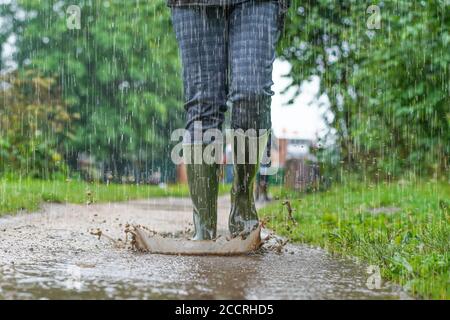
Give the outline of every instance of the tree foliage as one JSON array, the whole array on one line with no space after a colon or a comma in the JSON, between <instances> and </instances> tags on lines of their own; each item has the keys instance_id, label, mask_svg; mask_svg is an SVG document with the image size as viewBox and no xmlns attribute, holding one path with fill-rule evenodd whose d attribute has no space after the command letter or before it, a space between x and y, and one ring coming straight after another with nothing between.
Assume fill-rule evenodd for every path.
<instances>
[{"instance_id":1,"label":"tree foliage","mask_svg":"<svg viewBox=\"0 0 450 320\"><path fill-rule=\"evenodd\" d=\"M370 1L293 0L280 46L280 54L292 64L291 76L296 86L315 74L321 78L320 94L328 95L334 116L330 126L336 132L340 158L349 170L374 175L398 176L408 172L440 175L447 172L450 147L450 70L450 13L448 0L413 1L405 0L378 2L382 21L379 29L369 29L368 22L374 15L367 12ZM169 11L164 0L140 1L98 0L56 1L10 0L0 6L0 43L15 35L17 50L14 58L18 65L18 77L26 76L28 70L41 78L54 79L49 90L59 93L70 114L79 113L79 120L72 123L73 134L66 136L58 147L71 167L76 167L78 155L83 152L92 155L117 177L127 173L131 167L138 174L170 165L170 131L182 126L180 65L177 46L171 27ZM81 29L71 30L66 25L68 5L78 5L81 9Z\"/></svg>"},{"instance_id":2,"label":"tree foliage","mask_svg":"<svg viewBox=\"0 0 450 320\"><path fill-rule=\"evenodd\" d=\"M9 18L12 23L12 32L16 34L18 51L15 57L19 70L37 70L45 76L53 77L70 109L81 114L72 139L66 142L65 156L72 166L76 165L77 156L82 152L92 155L117 177L131 170L137 175L158 168L165 170L164 164L170 165L170 129L180 126L181 86L178 74L180 69L176 42L170 31L169 13L163 0L153 1L86 1L18 0L16 10L3 10L4 14L12 11L16 16ZM81 28L72 30L67 27L66 21L68 17L66 11L69 5L78 5L81 9ZM17 18L19 11L24 12L23 19Z\"/></svg>"},{"instance_id":3,"label":"tree foliage","mask_svg":"<svg viewBox=\"0 0 450 320\"><path fill-rule=\"evenodd\" d=\"M0 77L0 82L4 88L0 92L0 171L32 175L38 177L48 177L57 172L64 172L66 168L62 154L64 141L71 138L72 132L71 124L80 116L70 112L61 98L61 93L54 83L54 79L42 77L28 70L22 77L15 73Z\"/></svg>"},{"instance_id":4,"label":"tree foliage","mask_svg":"<svg viewBox=\"0 0 450 320\"><path fill-rule=\"evenodd\" d=\"M295 2L289 14L281 53L293 66L290 76L294 79L293 86L314 75L319 75L321 79L321 92L329 97L334 118L330 126L336 130L342 159L349 168L374 174L397 175L409 171L420 174L427 173L439 174L448 172L448 159L450 148L449 122L450 118L450 3L442 0L420 1L384 1L379 3L381 18L380 29L370 29L367 22L375 16L367 11L372 2L352 0L348 1L308 0Z\"/></svg>"}]
</instances>

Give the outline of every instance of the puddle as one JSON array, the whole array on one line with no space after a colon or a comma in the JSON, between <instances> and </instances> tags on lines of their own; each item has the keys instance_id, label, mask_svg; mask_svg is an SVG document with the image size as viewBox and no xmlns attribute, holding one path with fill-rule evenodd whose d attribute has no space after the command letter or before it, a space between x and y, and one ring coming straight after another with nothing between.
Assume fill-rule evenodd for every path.
<instances>
[{"instance_id":1,"label":"puddle","mask_svg":"<svg viewBox=\"0 0 450 320\"><path fill-rule=\"evenodd\" d=\"M87 230L101 223L104 230L109 229L113 236L120 237L113 232L115 225L138 221L150 226L158 225L169 230L178 224L185 226L191 215L189 210L177 211L164 210L162 204L152 207L152 199L145 206L143 202L87 206L61 205L49 206L39 213L0 219L0 299L398 299L409 298L406 294L392 286L383 286L379 289L369 290L366 284L368 277L365 267L345 259L337 259L320 249L289 244L284 248L288 251L280 254L273 252L235 257L209 257L175 256L142 254L116 248L106 240L99 240L91 235ZM219 222L227 218L224 208ZM182 208L185 200L179 200L178 207Z\"/></svg>"}]
</instances>

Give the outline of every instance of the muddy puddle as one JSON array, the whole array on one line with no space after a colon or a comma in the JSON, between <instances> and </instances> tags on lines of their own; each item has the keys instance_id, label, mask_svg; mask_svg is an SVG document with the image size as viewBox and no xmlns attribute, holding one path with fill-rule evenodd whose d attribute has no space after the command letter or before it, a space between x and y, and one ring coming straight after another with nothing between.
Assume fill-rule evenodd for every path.
<instances>
[{"instance_id":1,"label":"muddy puddle","mask_svg":"<svg viewBox=\"0 0 450 320\"><path fill-rule=\"evenodd\" d=\"M99 240L88 233L90 228L99 227L114 238L123 237L119 227L128 223L141 223L164 232L183 230L189 224L191 217L189 200L185 199L155 199L125 203L84 206L70 205L46 205L41 212L0 219L0 299L403 299L409 297L395 286L383 284L380 289L369 289L366 284L369 276L366 272L366 267L345 259L338 259L319 249L301 245L287 245L282 253L269 252L237 257L202 257L153 255L137 253L115 247L106 239ZM219 226L225 226L228 202L226 198L220 198Z\"/></svg>"}]
</instances>

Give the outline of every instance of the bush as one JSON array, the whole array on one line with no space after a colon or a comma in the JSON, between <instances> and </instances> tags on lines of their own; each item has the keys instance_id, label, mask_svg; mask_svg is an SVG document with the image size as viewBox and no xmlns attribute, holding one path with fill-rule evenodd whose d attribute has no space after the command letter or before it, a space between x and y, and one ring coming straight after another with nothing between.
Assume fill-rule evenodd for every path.
<instances>
[{"instance_id":1,"label":"bush","mask_svg":"<svg viewBox=\"0 0 450 320\"><path fill-rule=\"evenodd\" d=\"M71 114L60 97L60 92L54 85L54 80L50 78L44 78L32 71L28 71L21 74L16 72L8 74L0 78L1 87L0 92L0 173L15 172L21 175L28 175L36 177L48 177L58 173L66 173L67 169L65 164L63 143L70 138L70 123L77 118L77 114Z\"/></svg>"}]
</instances>

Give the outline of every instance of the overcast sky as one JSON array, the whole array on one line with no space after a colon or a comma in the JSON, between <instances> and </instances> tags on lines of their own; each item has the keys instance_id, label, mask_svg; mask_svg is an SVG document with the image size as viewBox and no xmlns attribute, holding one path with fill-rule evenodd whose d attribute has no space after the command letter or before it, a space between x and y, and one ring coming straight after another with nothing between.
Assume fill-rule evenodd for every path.
<instances>
[{"instance_id":1,"label":"overcast sky","mask_svg":"<svg viewBox=\"0 0 450 320\"><path fill-rule=\"evenodd\" d=\"M273 87L275 94L272 101L272 123L275 136L279 138L281 137L301 139L309 139L314 140L318 137L323 137L328 130L324 116L325 114L328 119L332 118L332 114L329 110L329 103L326 96L318 97L318 94L320 81L319 77L313 77L311 81L305 81L301 87L301 93L294 101L293 105L285 105L294 95L299 87L293 87L284 94L280 94L292 81L293 79L282 77L290 72L291 66L289 62L277 59L274 64L273 75L274 86Z\"/></svg>"}]
</instances>

